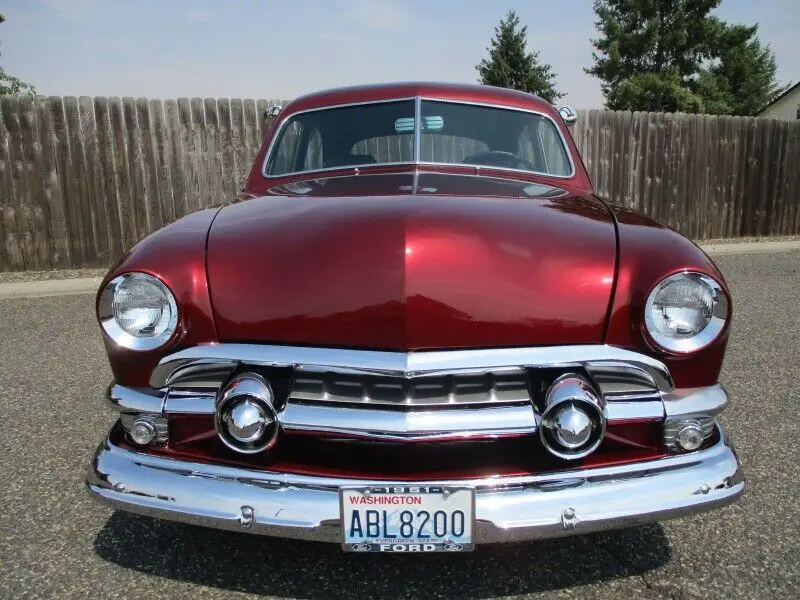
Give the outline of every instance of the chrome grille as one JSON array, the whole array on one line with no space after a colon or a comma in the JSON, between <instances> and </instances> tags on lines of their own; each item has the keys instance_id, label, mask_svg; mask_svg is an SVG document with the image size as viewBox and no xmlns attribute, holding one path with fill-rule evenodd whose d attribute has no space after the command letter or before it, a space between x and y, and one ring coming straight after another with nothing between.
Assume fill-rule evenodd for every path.
<instances>
[{"instance_id":1,"label":"chrome grille","mask_svg":"<svg viewBox=\"0 0 800 600\"><path fill-rule=\"evenodd\" d=\"M509 371L410 378L386 376L353 375L337 373L297 373L290 394L290 399L317 402L334 402L361 405L428 406L455 405L505 404L530 402L530 395L526 372L520 368Z\"/></svg>"}]
</instances>

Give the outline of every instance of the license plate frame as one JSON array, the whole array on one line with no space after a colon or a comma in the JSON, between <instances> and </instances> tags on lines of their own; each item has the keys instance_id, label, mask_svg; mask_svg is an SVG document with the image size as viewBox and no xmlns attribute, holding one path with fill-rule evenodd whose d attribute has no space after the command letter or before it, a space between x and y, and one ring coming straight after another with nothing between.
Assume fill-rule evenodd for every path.
<instances>
[{"instance_id":1,"label":"license plate frame","mask_svg":"<svg viewBox=\"0 0 800 600\"><path fill-rule=\"evenodd\" d=\"M466 552L474 550L475 524L475 489L467 486L394 485L390 486L351 486L339 488L339 499L343 550L349 552L389 552L398 553L421 552ZM412 531L415 535L410 538L401 536L399 522L403 511L412 511ZM368 527L366 511L378 512L378 533L380 537L364 536L364 529ZM366 498L364 507L355 508L354 501L358 498ZM360 540L350 535L355 531L356 524L362 535ZM416 499L412 501L400 500L396 503L390 499L394 497ZM433 514L429 514L427 524L423 513L435 507ZM454 535L463 519L462 536ZM444 521L445 536L436 535ZM354 510L360 513L356 523L353 517ZM428 537L421 538L416 536L428 532ZM433 518L436 522L437 531L433 531ZM374 521L369 521L369 527L374 526ZM444 518L435 513L444 513ZM463 514L458 518L457 511ZM385 538L380 534L389 534Z\"/></svg>"}]
</instances>

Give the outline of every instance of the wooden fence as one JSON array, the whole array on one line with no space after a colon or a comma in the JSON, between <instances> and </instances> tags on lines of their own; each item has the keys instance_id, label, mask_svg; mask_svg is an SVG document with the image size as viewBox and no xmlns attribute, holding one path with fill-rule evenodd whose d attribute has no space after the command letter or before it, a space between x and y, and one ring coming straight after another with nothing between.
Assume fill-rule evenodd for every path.
<instances>
[{"instance_id":1,"label":"wooden fence","mask_svg":"<svg viewBox=\"0 0 800 600\"><path fill-rule=\"evenodd\" d=\"M263 111L269 100L211 99L156 100L125 98L54 97L39 99L5 96L0 99L0 270L38 270L106 266L144 235L189 212L233 196L240 189L263 135ZM573 133L600 196L647 213L695 239L800 233L800 124L757 119L652 113L629 113L592 110L581 111Z\"/></svg>"}]
</instances>

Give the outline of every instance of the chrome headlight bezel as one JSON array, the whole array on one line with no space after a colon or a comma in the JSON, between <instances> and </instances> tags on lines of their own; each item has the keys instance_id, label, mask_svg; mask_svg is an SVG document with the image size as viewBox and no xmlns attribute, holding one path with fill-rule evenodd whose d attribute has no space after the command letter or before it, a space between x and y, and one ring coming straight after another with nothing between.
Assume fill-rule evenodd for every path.
<instances>
[{"instance_id":1,"label":"chrome headlight bezel","mask_svg":"<svg viewBox=\"0 0 800 600\"><path fill-rule=\"evenodd\" d=\"M718 338L727 324L729 316L729 303L728 298L721 284L709 276L698 272L685 271L668 276L663 279L653 288L648 296L644 311L645 330L650 339L661 349L678 354L686 354L698 351L708 346ZM691 281L695 284L705 286L710 293L712 298L711 317L708 322L702 330L690 337L671 337L658 329L655 322L654 307L659 294L670 284L679 280Z\"/></svg>"},{"instance_id":2,"label":"chrome headlight bezel","mask_svg":"<svg viewBox=\"0 0 800 600\"><path fill-rule=\"evenodd\" d=\"M98 302L98 318L105 333L113 342L122 347L132 350L144 351L156 349L166 344L173 336L177 328L179 318L177 304L173 293L158 277L140 272L130 272L118 276L113 279L104 287ZM136 336L125 330L115 319L113 304L115 296L122 285L132 280L145 280L155 286L163 295L170 312L165 329L153 335L143 336Z\"/></svg>"}]
</instances>

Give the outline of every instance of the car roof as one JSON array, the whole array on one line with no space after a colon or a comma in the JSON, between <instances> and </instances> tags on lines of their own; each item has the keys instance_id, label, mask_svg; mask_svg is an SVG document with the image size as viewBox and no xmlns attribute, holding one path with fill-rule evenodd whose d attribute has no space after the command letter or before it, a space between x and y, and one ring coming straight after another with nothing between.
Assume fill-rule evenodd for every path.
<instances>
[{"instance_id":1,"label":"car roof","mask_svg":"<svg viewBox=\"0 0 800 600\"><path fill-rule=\"evenodd\" d=\"M553 114L555 111L553 106L543 99L535 95L515 90L485 85L456 83L414 82L403 82L343 87L320 91L299 97L286 106L286 114L300 111L329 106L407 98L420 97L532 109Z\"/></svg>"}]
</instances>

